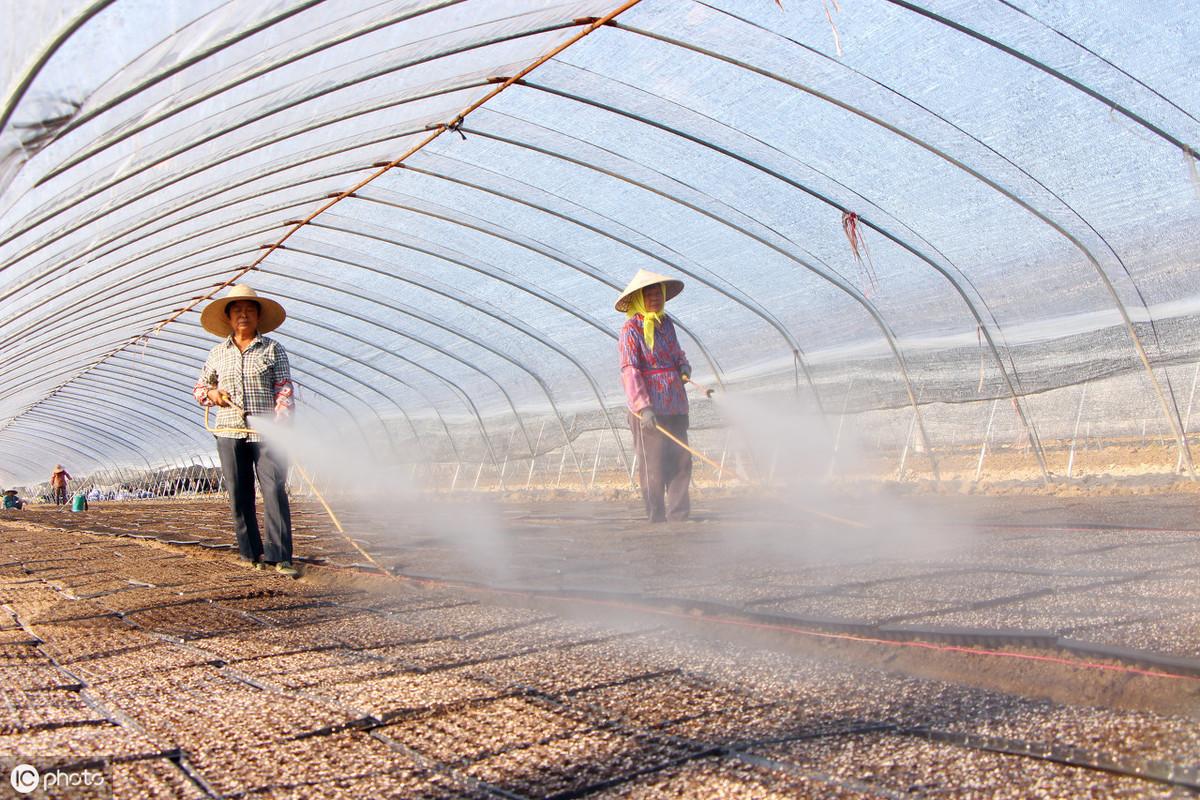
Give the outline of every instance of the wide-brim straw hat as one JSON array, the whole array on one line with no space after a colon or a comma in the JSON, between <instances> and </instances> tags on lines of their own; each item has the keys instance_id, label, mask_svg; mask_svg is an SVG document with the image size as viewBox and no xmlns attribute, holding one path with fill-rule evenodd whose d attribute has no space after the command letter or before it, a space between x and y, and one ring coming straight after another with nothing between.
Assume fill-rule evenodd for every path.
<instances>
[{"instance_id":1,"label":"wide-brim straw hat","mask_svg":"<svg viewBox=\"0 0 1200 800\"><path fill-rule=\"evenodd\" d=\"M683 281L658 274L641 268L618 298L615 305L615 310L622 313L627 312L630 296L634 293L648 286L662 283L666 284L664 303L681 293L684 287Z\"/></svg>"},{"instance_id":2,"label":"wide-brim straw hat","mask_svg":"<svg viewBox=\"0 0 1200 800\"><path fill-rule=\"evenodd\" d=\"M3 495L7 496L12 495L16 495L18 494L17 490L13 489L9 489L11 490L4 490Z\"/></svg>"},{"instance_id":3,"label":"wide-brim straw hat","mask_svg":"<svg viewBox=\"0 0 1200 800\"><path fill-rule=\"evenodd\" d=\"M54 474L62 473L66 472L66 471L61 464L57 464L54 468L53 473Z\"/></svg>"},{"instance_id":4,"label":"wide-brim straw hat","mask_svg":"<svg viewBox=\"0 0 1200 800\"><path fill-rule=\"evenodd\" d=\"M229 319L225 313L227 306L239 300L252 300L258 303L260 310L258 329L260 334L272 331L279 327L286 320L286 312L278 302L259 295L250 287L243 285L233 285L226 296L210 303L201 313L201 325L209 332L221 338L227 337L234 332Z\"/></svg>"}]
</instances>

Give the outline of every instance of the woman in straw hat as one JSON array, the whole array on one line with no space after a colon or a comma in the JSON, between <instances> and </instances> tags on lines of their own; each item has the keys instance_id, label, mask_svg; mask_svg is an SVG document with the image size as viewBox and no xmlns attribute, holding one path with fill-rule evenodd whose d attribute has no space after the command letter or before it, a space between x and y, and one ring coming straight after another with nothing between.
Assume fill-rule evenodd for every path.
<instances>
[{"instance_id":1,"label":"woman in straw hat","mask_svg":"<svg viewBox=\"0 0 1200 800\"><path fill-rule=\"evenodd\" d=\"M211 302L201 313L202 327L223 340L211 350L193 393L200 405L218 407L215 436L229 494L241 558L261 570L265 563L274 563L278 572L295 578L300 573L292 567L292 533L286 485L287 466L283 454L246 429L253 428L255 417L289 421L295 403L287 353L279 343L261 335L280 327L287 315L278 302L261 296L248 286L234 285L226 297ZM256 472L265 506L266 542L265 548L257 525L254 484Z\"/></svg>"},{"instance_id":2,"label":"woman in straw hat","mask_svg":"<svg viewBox=\"0 0 1200 800\"><path fill-rule=\"evenodd\" d=\"M690 512L689 488L692 467L691 454L659 432L661 427L686 444L689 407L684 385L689 379L691 368L678 342L673 323L663 310L665 303L683 290L683 282L641 269L617 299L615 309L628 315L619 337L620 367L639 466L639 480L649 522L685 520Z\"/></svg>"},{"instance_id":3,"label":"woman in straw hat","mask_svg":"<svg viewBox=\"0 0 1200 800\"><path fill-rule=\"evenodd\" d=\"M51 494L52 498L56 505L62 505L67 503L67 482L71 479L71 475L65 470L61 464L57 464L54 468L50 481Z\"/></svg>"}]
</instances>

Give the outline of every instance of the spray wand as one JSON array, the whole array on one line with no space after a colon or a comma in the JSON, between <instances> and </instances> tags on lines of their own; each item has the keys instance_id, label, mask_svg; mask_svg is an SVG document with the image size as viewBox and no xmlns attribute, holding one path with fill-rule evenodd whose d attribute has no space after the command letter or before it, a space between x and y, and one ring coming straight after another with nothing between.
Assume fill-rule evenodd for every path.
<instances>
[{"instance_id":1,"label":"spray wand","mask_svg":"<svg viewBox=\"0 0 1200 800\"><path fill-rule=\"evenodd\" d=\"M345 533L345 530L332 509L317 488L308 473L299 463L295 462L296 469L322 506L332 521L339 534L358 552L383 573L388 573L389 571ZM209 421L210 406L205 406L204 415L204 425L207 432L214 433L239 433L263 435L258 431L245 426L246 412L244 408L235 403L226 394L226 404L240 414L244 422L243 427L210 427Z\"/></svg>"},{"instance_id":2,"label":"spray wand","mask_svg":"<svg viewBox=\"0 0 1200 800\"><path fill-rule=\"evenodd\" d=\"M692 379L689 375L684 380L685 384L691 384L704 393L705 397L711 399L715 393L715 389L708 388Z\"/></svg>"},{"instance_id":3,"label":"spray wand","mask_svg":"<svg viewBox=\"0 0 1200 800\"><path fill-rule=\"evenodd\" d=\"M698 458L719 471L722 467L711 459L694 449L655 422L655 429L663 435L692 455ZM860 528L867 528L864 523L812 509L801 508L800 510L815 516L851 527ZM703 392L706 398L712 398L716 391L699 383L689 376L683 383L692 385L697 389ZM641 420L641 415L636 412L631 412L636 419Z\"/></svg>"}]
</instances>

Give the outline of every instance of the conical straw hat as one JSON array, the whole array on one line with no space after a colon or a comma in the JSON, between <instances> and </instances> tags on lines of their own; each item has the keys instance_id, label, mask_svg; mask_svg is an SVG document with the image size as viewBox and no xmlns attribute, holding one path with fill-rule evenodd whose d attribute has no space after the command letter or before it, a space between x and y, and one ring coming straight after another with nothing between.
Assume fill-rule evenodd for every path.
<instances>
[{"instance_id":1,"label":"conical straw hat","mask_svg":"<svg viewBox=\"0 0 1200 800\"><path fill-rule=\"evenodd\" d=\"M664 303L681 293L685 285L681 280L670 278L641 268L617 299L615 306L615 310L623 313L627 311L630 295L647 286L662 283L666 284Z\"/></svg>"},{"instance_id":2,"label":"conical straw hat","mask_svg":"<svg viewBox=\"0 0 1200 800\"><path fill-rule=\"evenodd\" d=\"M201 313L201 324L208 331L222 339L234 333L229 319L224 312L228 305L239 300L253 300L259 304L260 312L258 331L261 334L272 331L279 327L286 319L286 312L278 302L258 295L252 288L244 285L234 285L227 296L211 302Z\"/></svg>"}]
</instances>

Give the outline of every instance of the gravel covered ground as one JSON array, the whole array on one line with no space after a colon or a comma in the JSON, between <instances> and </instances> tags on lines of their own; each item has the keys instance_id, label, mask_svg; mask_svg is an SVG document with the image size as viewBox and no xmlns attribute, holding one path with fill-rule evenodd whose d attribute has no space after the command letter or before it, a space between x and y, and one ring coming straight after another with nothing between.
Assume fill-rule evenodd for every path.
<instances>
[{"instance_id":1,"label":"gravel covered ground","mask_svg":"<svg viewBox=\"0 0 1200 800\"><path fill-rule=\"evenodd\" d=\"M72 796L165 797L1184 797L1200 782L1200 591L1191 579L1200 563L1200 539L1184 497L1090 499L941 497L829 501L701 497L694 523L645 528L628 502L432 502L409 517L389 519L342 503L343 523L400 580L337 568L363 560L312 507L297 503L297 553L316 562L299 582L248 569L231 553L226 509L216 500L107 504L80 515L39 508L0 515L0 749L6 759L49 769L103 769L106 788ZM770 638L755 638L754 620L773 620ZM958 641L968 652L932 650ZM1000 643L980 653L987 634Z\"/></svg>"}]
</instances>

